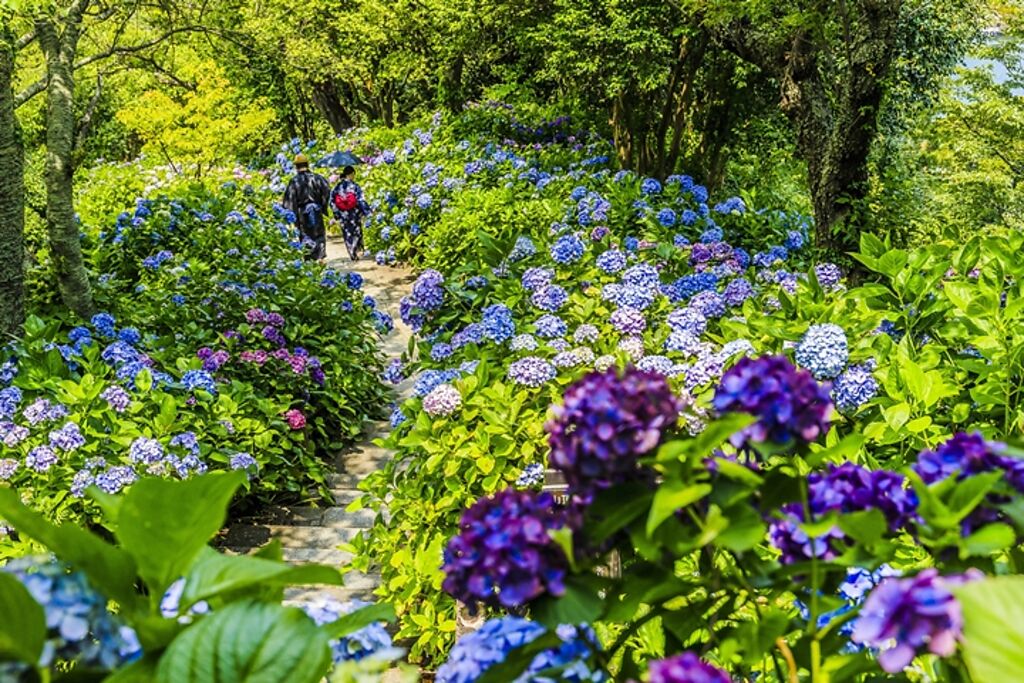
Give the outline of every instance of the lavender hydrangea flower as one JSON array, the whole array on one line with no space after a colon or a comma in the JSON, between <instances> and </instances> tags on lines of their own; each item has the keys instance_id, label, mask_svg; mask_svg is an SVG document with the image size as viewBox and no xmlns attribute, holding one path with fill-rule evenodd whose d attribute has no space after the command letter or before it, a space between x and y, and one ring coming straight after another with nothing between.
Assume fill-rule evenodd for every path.
<instances>
[{"instance_id":1,"label":"lavender hydrangea flower","mask_svg":"<svg viewBox=\"0 0 1024 683\"><path fill-rule=\"evenodd\" d=\"M4 458L0 460L0 481L8 481L15 475L20 466L20 461L10 458Z\"/></svg>"},{"instance_id":2,"label":"lavender hydrangea flower","mask_svg":"<svg viewBox=\"0 0 1024 683\"><path fill-rule=\"evenodd\" d=\"M666 322L671 329L675 331L684 331L699 337L707 330L707 317L700 311L689 307L673 310L668 316Z\"/></svg>"},{"instance_id":3,"label":"lavender hydrangea flower","mask_svg":"<svg viewBox=\"0 0 1024 683\"><path fill-rule=\"evenodd\" d=\"M535 350L538 346L536 339L531 334L518 334L511 341L509 347L512 351L530 351Z\"/></svg>"},{"instance_id":4,"label":"lavender hydrangea flower","mask_svg":"<svg viewBox=\"0 0 1024 683\"><path fill-rule=\"evenodd\" d=\"M231 456L229 463L230 468L233 470L247 470L257 468L259 463L248 453L240 452Z\"/></svg>"},{"instance_id":5,"label":"lavender hydrangea flower","mask_svg":"<svg viewBox=\"0 0 1024 683\"><path fill-rule=\"evenodd\" d=\"M620 333L628 335L635 335L640 334L645 330L647 325L646 320L642 312L636 309L627 307L623 307L613 312L610 318L611 323Z\"/></svg>"},{"instance_id":6,"label":"lavender hydrangea flower","mask_svg":"<svg viewBox=\"0 0 1024 683\"><path fill-rule=\"evenodd\" d=\"M755 295L754 289L751 283L746 278L737 278L729 283L726 287L723 293L723 298L728 305L734 307L742 305L743 302Z\"/></svg>"},{"instance_id":7,"label":"lavender hydrangea flower","mask_svg":"<svg viewBox=\"0 0 1024 683\"><path fill-rule=\"evenodd\" d=\"M132 462L139 464L153 464L158 462L163 459L165 453L164 448L157 440L145 437L138 437L132 443L129 449L129 456Z\"/></svg>"},{"instance_id":8,"label":"lavender hydrangea flower","mask_svg":"<svg viewBox=\"0 0 1024 683\"><path fill-rule=\"evenodd\" d=\"M583 503L589 502L596 493L622 482L647 476L637 467L637 458L656 448L665 432L672 429L678 419L682 406L662 376L629 368L621 375L613 369L603 373L592 373L570 386L565 393L563 403L552 407L553 417L545 426L549 434L551 465L564 474L571 494Z\"/></svg>"},{"instance_id":9,"label":"lavender hydrangea flower","mask_svg":"<svg viewBox=\"0 0 1024 683\"><path fill-rule=\"evenodd\" d=\"M798 345L796 351L796 360L799 365L810 370L817 380L830 379L837 377L845 367L849 359L849 352L846 334L840 326L828 323L811 326Z\"/></svg>"},{"instance_id":10,"label":"lavender hydrangea flower","mask_svg":"<svg viewBox=\"0 0 1024 683\"><path fill-rule=\"evenodd\" d=\"M25 462L26 467L40 473L47 472L58 460L56 453L48 446L43 445L33 448L26 457Z\"/></svg>"},{"instance_id":11,"label":"lavender hydrangea flower","mask_svg":"<svg viewBox=\"0 0 1024 683\"><path fill-rule=\"evenodd\" d=\"M565 289L557 285L549 284L534 291L531 300L532 304L542 310L550 312L555 312L561 309L568 301L568 294Z\"/></svg>"},{"instance_id":12,"label":"lavender hydrangea flower","mask_svg":"<svg viewBox=\"0 0 1024 683\"><path fill-rule=\"evenodd\" d=\"M96 474L94 483L99 488L106 493L114 495L118 493L138 480L138 476L134 469L128 466L113 466L103 472Z\"/></svg>"},{"instance_id":13,"label":"lavender hydrangea flower","mask_svg":"<svg viewBox=\"0 0 1024 683\"><path fill-rule=\"evenodd\" d=\"M557 374L555 367L550 363L542 358L534 356L527 356L512 363L508 369L508 378L517 384L535 388L539 387L555 378Z\"/></svg>"},{"instance_id":14,"label":"lavender hydrangea flower","mask_svg":"<svg viewBox=\"0 0 1024 683\"><path fill-rule=\"evenodd\" d=\"M975 569L964 575L939 576L937 569L929 568L912 578L902 579L891 578L885 580L869 594L855 622L852 637L854 642L879 649L878 662L886 672L895 674L908 667L916 655L928 652L945 658L954 654L962 637L963 619L960 605L950 589L983 576Z\"/></svg>"},{"instance_id":15,"label":"lavender hydrangea flower","mask_svg":"<svg viewBox=\"0 0 1024 683\"><path fill-rule=\"evenodd\" d=\"M444 591L473 608L478 602L493 607L513 608L522 606L546 593L557 596L563 593L568 561L560 546L550 537L549 532L566 526L566 518L549 493L538 494L507 489L491 497L481 499L463 513L458 534L449 541L444 553Z\"/></svg>"},{"instance_id":16,"label":"lavender hydrangea flower","mask_svg":"<svg viewBox=\"0 0 1024 683\"><path fill-rule=\"evenodd\" d=\"M583 344L596 342L600 336L600 333L598 329L595 325L587 324L583 324L578 327L574 333L573 338L576 343Z\"/></svg>"},{"instance_id":17,"label":"lavender hydrangea flower","mask_svg":"<svg viewBox=\"0 0 1024 683\"><path fill-rule=\"evenodd\" d=\"M670 333L664 344L665 351L672 352L681 353L687 356L695 355L700 352L702 345L698 337L690 332L683 330L678 330Z\"/></svg>"},{"instance_id":18,"label":"lavender hydrangea flower","mask_svg":"<svg viewBox=\"0 0 1024 683\"><path fill-rule=\"evenodd\" d=\"M630 336L622 339L617 346L618 350L624 353L629 358L635 362L644 356L645 352L643 339L640 337Z\"/></svg>"},{"instance_id":19,"label":"lavender hydrangea flower","mask_svg":"<svg viewBox=\"0 0 1024 683\"><path fill-rule=\"evenodd\" d=\"M688 651L665 659L653 661L649 664L649 683L731 683L731 678L725 671L703 661L694 653Z\"/></svg>"},{"instance_id":20,"label":"lavender hydrangea flower","mask_svg":"<svg viewBox=\"0 0 1024 683\"><path fill-rule=\"evenodd\" d=\"M708 319L718 318L722 316L726 313L726 303L722 296L713 291L705 291L697 294L690 300L689 306L703 314Z\"/></svg>"},{"instance_id":21,"label":"lavender hydrangea flower","mask_svg":"<svg viewBox=\"0 0 1024 683\"><path fill-rule=\"evenodd\" d=\"M551 284L554 278L555 274L553 270L546 268L538 267L534 267L526 270L523 275L521 281L523 288L531 292L536 292Z\"/></svg>"},{"instance_id":22,"label":"lavender hydrangea flower","mask_svg":"<svg viewBox=\"0 0 1024 683\"><path fill-rule=\"evenodd\" d=\"M450 344L443 342L438 342L431 347L430 356L433 361L438 362L445 360L453 355L454 350Z\"/></svg>"},{"instance_id":23,"label":"lavender hydrangea flower","mask_svg":"<svg viewBox=\"0 0 1024 683\"><path fill-rule=\"evenodd\" d=\"M814 272L820 286L825 289L834 289L841 283L842 277L842 272L838 266L832 263L822 263L814 266Z\"/></svg>"},{"instance_id":24,"label":"lavender hydrangea flower","mask_svg":"<svg viewBox=\"0 0 1024 683\"><path fill-rule=\"evenodd\" d=\"M85 445L86 441L80 430L79 426L73 422L68 422L64 426L49 433L49 445L54 448L68 453L72 452Z\"/></svg>"},{"instance_id":25,"label":"lavender hydrangea flower","mask_svg":"<svg viewBox=\"0 0 1024 683\"><path fill-rule=\"evenodd\" d=\"M833 406L827 389L816 382L809 372L799 370L784 356L764 356L756 359L743 358L724 375L713 399L713 407L720 412L739 412L748 413L758 418L757 422L733 436L732 443L738 447L750 442L769 442L782 445L794 443L802 444L814 441L828 431Z\"/></svg>"},{"instance_id":26,"label":"lavender hydrangea flower","mask_svg":"<svg viewBox=\"0 0 1024 683\"><path fill-rule=\"evenodd\" d=\"M457 389L449 384L441 384L435 388L423 398L423 408L425 412L433 417L444 416L450 415L460 408L462 404L461 395Z\"/></svg>"}]
</instances>

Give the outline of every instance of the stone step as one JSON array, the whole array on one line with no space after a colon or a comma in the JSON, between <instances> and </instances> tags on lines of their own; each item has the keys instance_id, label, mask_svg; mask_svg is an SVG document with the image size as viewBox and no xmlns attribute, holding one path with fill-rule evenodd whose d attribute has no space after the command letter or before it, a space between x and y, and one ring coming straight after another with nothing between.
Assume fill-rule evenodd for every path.
<instances>
[{"instance_id":1,"label":"stone step","mask_svg":"<svg viewBox=\"0 0 1024 683\"><path fill-rule=\"evenodd\" d=\"M298 548L284 547L283 552L283 559L287 562L294 564L321 564L334 567L339 567L349 564L353 557L351 553L327 547L304 547Z\"/></svg>"},{"instance_id":2,"label":"stone step","mask_svg":"<svg viewBox=\"0 0 1024 683\"><path fill-rule=\"evenodd\" d=\"M284 527L272 527L271 532L272 537L280 540L284 548L298 549L302 548L313 549L335 549L340 545L351 542L362 529L328 526L286 526Z\"/></svg>"},{"instance_id":3,"label":"stone step","mask_svg":"<svg viewBox=\"0 0 1024 683\"><path fill-rule=\"evenodd\" d=\"M329 487L333 489L342 489L346 488L351 489L357 488L363 477L346 472L333 472L327 474L326 481Z\"/></svg>"},{"instance_id":4,"label":"stone step","mask_svg":"<svg viewBox=\"0 0 1024 683\"><path fill-rule=\"evenodd\" d=\"M348 513L344 507L317 508L307 507L296 507L290 509L291 517L279 526L327 526L337 528L369 528L374 522L376 514L373 510L365 509Z\"/></svg>"},{"instance_id":5,"label":"stone step","mask_svg":"<svg viewBox=\"0 0 1024 683\"><path fill-rule=\"evenodd\" d=\"M373 589L361 588L355 589L339 586L297 586L285 590L285 604L295 604L314 601L325 597L334 599L343 603L353 600L360 600L368 602L374 602Z\"/></svg>"},{"instance_id":6,"label":"stone step","mask_svg":"<svg viewBox=\"0 0 1024 683\"><path fill-rule=\"evenodd\" d=\"M331 493L333 494L336 504L341 507L346 507L364 495L364 492L351 488L344 488L340 487L331 489Z\"/></svg>"}]
</instances>

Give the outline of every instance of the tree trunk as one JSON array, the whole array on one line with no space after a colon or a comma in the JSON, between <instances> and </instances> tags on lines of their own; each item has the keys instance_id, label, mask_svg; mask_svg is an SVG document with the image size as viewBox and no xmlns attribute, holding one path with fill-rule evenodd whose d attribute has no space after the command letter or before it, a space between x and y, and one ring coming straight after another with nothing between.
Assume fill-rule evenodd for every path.
<instances>
[{"instance_id":1,"label":"tree trunk","mask_svg":"<svg viewBox=\"0 0 1024 683\"><path fill-rule=\"evenodd\" d=\"M23 173L24 157L15 110L12 83L14 71L14 37L10 32L6 17L0 14L0 336L0 345L10 337L18 336L24 317L24 183Z\"/></svg>"},{"instance_id":2,"label":"tree trunk","mask_svg":"<svg viewBox=\"0 0 1024 683\"><path fill-rule=\"evenodd\" d=\"M51 252L63 300L66 306L81 317L91 316L94 312L90 283L81 248L80 235L73 204L73 149L76 127L76 118L74 108L74 66L83 15L89 0L82 0L69 10L62 32L58 31L52 18L46 17L38 19L36 26L47 67L47 156L46 160L47 228Z\"/></svg>"},{"instance_id":3,"label":"tree trunk","mask_svg":"<svg viewBox=\"0 0 1024 683\"><path fill-rule=\"evenodd\" d=\"M336 134L340 134L354 125L354 121L342 102L335 82L332 77L326 80L312 84L312 98L317 108L327 121Z\"/></svg>"}]
</instances>

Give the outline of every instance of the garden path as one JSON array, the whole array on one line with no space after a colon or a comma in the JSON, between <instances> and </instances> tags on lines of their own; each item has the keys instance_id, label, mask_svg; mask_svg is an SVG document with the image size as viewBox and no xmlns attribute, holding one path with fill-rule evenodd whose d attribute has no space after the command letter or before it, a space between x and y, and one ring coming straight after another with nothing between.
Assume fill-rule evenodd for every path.
<instances>
[{"instance_id":1,"label":"garden path","mask_svg":"<svg viewBox=\"0 0 1024 683\"><path fill-rule=\"evenodd\" d=\"M329 507L303 506L270 510L258 520L239 524L229 529L222 543L228 550L249 552L275 538L281 541L285 560L294 563L318 563L341 567L350 561L352 555L338 548L373 523L374 513L369 510L349 512L345 508L360 495L357 486L367 475L383 466L391 455L372 441L385 437L390 428L387 421L367 422L360 440L341 453L329 479L336 503ZM401 322L398 312L400 299L408 293L414 276L408 270L378 265L371 260L349 261L341 240L329 239L328 244L328 263L341 271L360 273L364 279L363 292L375 298L380 309L391 314L395 321L395 331L381 340L381 350L388 359L398 357L406 349L413 332ZM346 575L344 587L330 586L291 590L287 596L290 602L326 594L342 601L357 599L370 600L380 576L353 572ZM401 401L411 393L411 381L407 380L395 389L397 401Z\"/></svg>"}]
</instances>

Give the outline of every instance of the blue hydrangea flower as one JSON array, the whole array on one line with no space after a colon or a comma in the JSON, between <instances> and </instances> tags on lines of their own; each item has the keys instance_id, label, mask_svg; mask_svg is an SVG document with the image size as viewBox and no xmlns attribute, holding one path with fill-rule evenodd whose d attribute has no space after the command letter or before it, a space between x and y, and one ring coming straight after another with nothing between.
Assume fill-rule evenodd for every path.
<instances>
[{"instance_id":1,"label":"blue hydrangea flower","mask_svg":"<svg viewBox=\"0 0 1024 683\"><path fill-rule=\"evenodd\" d=\"M535 292L548 285L553 281L555 274L553 270L546 268L534 267L526 270L521 278L522 286L528 291Z\"/></svg>"},{"instance_id":2,"label":"blue hydrangea flower","mask_svg":"<svg viewBox=\"0 0 1024 683\"><path fill-rule=\"evenodd\" d=\"M182 377L181 382L187 391L191 392L201 390L211 394L217 394L216 383L212 375L208 372L204 370L188 370Z\"/></svg>"},{"instance_id":3,"label":"blue hydrangea flower","mask_svg":"<svg viewBox=\"0 0 1024 683\"><path fill-rule=\"evenodd\" d=\"M550 247L550 252L552 259L561 264L566 265L579 260L583 255L585 251L584 242L572 234L564 234Z\"/></svg>"},{"instance_id":4,"label":"blue hydrangea flower","mask_svg":"<svg viewBox=\"0 0 1024 683\"><path fill-rule=\"evenodd\" d=\"M75 662L79 668L91 668L109 671L124 666L140 657L142 649L135 632L107 610L108 600L93 588L83 573L71 571L55 560L45 557L26 557L12 560L0 569L16 577L43 608L46 617L47 639L39 665L48 668L60 661ZM22 665L0 664L0 680L20 680L19 673L25 669Z\"/></svg>"},{"instance_id":5,"label":"blue hydrangea flower","mask_svg":"<svg viewBox=\"0 0 1024 683\"><path fill-rule=\"evenodd\" d=\"M483 333L485 337L499 344L511 339L515 333L515 325L512 312L505 304L494 304L484 309L482 323Z\"/></svg>"},{"instance_id":6,"label":"blue hydrangea flower","mask_svg":"<svg viewBox=\"0 0 1024 683\"><path fill-rule=\"evenodd\" d=\"M678 219L675 211L670 208L664 208L659 211L657 215L657 219L660 225L667 228L675 225Z\"/></svg>"},{"instance_id":7,"label":"blue hydrangea flower","mask_svg":"<svg viewBox=\"0 0 1024 683\"><path fill-rule=\"evenodd\" d=\"M662 190L662 186L660 182L653 178L645 178L641 183L641 192L646 195L659 194Z\"/></svg>"},{"instance_id":8,"label":"blue hydrangea flower","mask_svg":"<svg viewBox=\"0 0 1024 683\"><path fill-rule=\"evenodd\" d=\"M811 326L796 348L796 360L799 365L811 371L815 378L819 380L836 378L843 370L849 359L849 352L846 334L840 326L829 323Z\"/></svg>"},{"instance_id":9,"label":"blue hydrangea flower","mask_svg":"<svg viewBox=\"0 0 1024 683\"><path fill-rule=\"evenodd\" d=\"M556 312L562 308L568 301L568 294L565 289L558 285L550 284L535 290L531 298L533 305L542 310L550 312Z\"/></svg>"},{"instance_id":10,"label":"blue hydrangea flower","mask_svg":"<svg viewBox=\"0 0 1024 683\"><path fill-rule=\"evenodd\" d=\"M596 264L599 269L608 274L615 274L622 270L626 265L626 255L616 249L611 249L601 254L596 260Z\"/></svg>"},{"instance_id":11,"label":"blue hydrangea flower","mask_svg":"<svg viewBox=\"0 0 1024 683\"><path fill-rule=\"evenodd\" d=\"M343 638L330 641L333 661L337 663L345 661L357 661L392 648L392 639L386 630L384 622L375 622ZM319 627L336 621L343 616L371 605L358 599L343 603L326 596L299 605Z\"/></svg>"},{"instance_id":12,"label":"blue hydrangea flower","mask_svg":"<svg viewBox=\"0 0 1024 683\"><path fill-rule=\"evenodd\" d=\"M564 337L567 332L567 324L560 318L550 314L541 317L534 323L537 335L546 339L551 339Z\"/></svg>"},{"instance_id":13,"label":"blue hydrangea flower","mask_svg":"<svg viewBox=\"0 0 1024 683\"><path fill-rule=\"evenodd\" d=\"M853 365L838 376L833 385L832 392L834 403L841 412L852 412L872 399L877 395L879 385L872 373L872 364Z\"/></svg>"}]
</instances>

